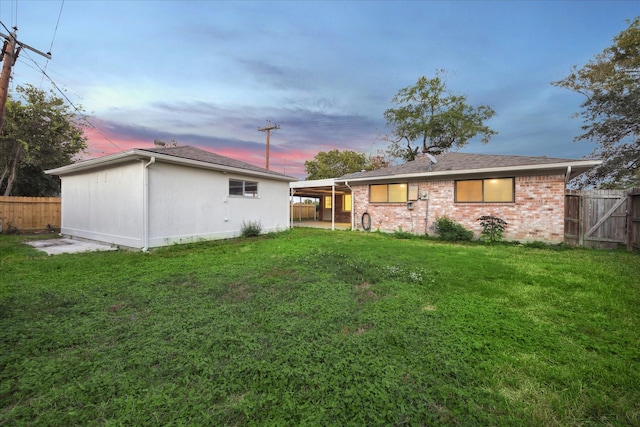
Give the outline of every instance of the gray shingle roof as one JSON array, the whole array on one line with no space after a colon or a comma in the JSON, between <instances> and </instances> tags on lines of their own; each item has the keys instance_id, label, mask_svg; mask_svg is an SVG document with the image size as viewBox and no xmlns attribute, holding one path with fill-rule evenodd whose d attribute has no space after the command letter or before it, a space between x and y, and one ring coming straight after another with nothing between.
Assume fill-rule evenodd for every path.
<instances>
[{"instance_id":1,"label":"gray shingle roof","mask_svg":"<svg viewBox=\"0 0 640 427\"><path fill-rule=\"evenodd\" d=\"M263 168L238 160L200 149L190 146L178 146L174 147L169 147L142 149L137 150L144 151L181 158L234 168L246 170L268 174L281 177L289 177L286 175Z\"/></svg>"},{"instance_id":2,"label":"gray shingle roof","mask_svg":"<svg viewBox=\"0 0 640 427\"><path fill-rule=\"evenodd\" d=\"M493 168L525 166L539 166L562 163L575 162L580 160L545 157L501 155L492 155L452 152L436 156L437 163L433 164L427 157L422 157L404 164L389 167L371 171L359 172L348 174L339 178L339 180L344 180L360 178L390 177L396 175L445 172L446 171L462 171L479 170Z\"/></svg>"}]
</instances>

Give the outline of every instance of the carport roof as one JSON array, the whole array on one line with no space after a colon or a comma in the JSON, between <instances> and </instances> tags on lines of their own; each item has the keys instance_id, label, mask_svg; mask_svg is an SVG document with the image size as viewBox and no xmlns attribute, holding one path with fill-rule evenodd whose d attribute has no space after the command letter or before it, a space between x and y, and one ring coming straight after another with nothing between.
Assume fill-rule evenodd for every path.
<instances>
[{"instance_id":1,"label":"carport roof","mask_svg":"<svg viewBox=\"0 0 640 427\"><path fill-rule=\"evenodd\" d=\"M336 194L343 194L352 192L344 183L337 184L335 178L331 178L329 179L314 180L291 182L290 187L293 196L319 197L332 194L332 190Z\"/></svg>"}]
</instances>

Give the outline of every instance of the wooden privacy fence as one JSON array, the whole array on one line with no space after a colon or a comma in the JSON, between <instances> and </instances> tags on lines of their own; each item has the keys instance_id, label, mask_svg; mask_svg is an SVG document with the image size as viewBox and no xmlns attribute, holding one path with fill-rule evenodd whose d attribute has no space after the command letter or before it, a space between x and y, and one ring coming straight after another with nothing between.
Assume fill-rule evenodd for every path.
<instances>
[{"instance_id":1,"label":"wooden privacy fence","mask_svg":"<svg viewBox=\"0 0 640 427\"><path fill-rule=\"evenodd\" d=\"M636 250L640 250L640 188L635 188L629 192L628 201L629 221L627 225L628 233L628 245L627 247L629 251Z\"/></svg>"},{"instance_id":2,"label":"wooden privacy fence","mask_svg":"<svg viewBox=\"0 0 640 427\"><path fill-rule=\"evenodd\" d=\"M317 220L316 205L312 204L294 203L296 204L290 204L290 218L295 221L308 220Z\"/></svg>"},{"instance_id":3,"label":"wooden privacy fence","mask_svg":"<svg viewBox=\"0 0 640 427\"><path fill-rule=\"evenodd\" d=\"M51 229L60 229L61 223L61 199L50 197L14 197L0 196L0 232L6 233L12 231L35 231Z\"/></svg>"},{"instance_id":4,"label":"wooden privacy fence","mask_svg":"<svg viewBox=\"0 0 640 427\"><path fill-rule=\"evenodd\" d=\"M565 242L574 245L597 248L615 248L621 245L625 245L629 251L640 248L640 188L629 190L593 190L567 191L565 198Z\"/></svg>"}]
</instances>

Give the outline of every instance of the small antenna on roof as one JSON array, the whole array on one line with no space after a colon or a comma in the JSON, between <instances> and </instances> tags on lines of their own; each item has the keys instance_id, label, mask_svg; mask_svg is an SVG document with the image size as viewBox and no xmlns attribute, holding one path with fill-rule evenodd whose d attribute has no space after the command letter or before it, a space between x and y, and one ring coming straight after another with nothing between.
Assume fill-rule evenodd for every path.
<instances>
[{"instance_id":1,"label":"small antenna on roof","mask_svg":"<svg viewBox=\"0 0 640 427\"><path fill-rule=\"evenodd\" d=\"M438 161L437 160L434 156L429 153L425 153L426 156L429 160L430 161L429 166L429 170L430 172L433 164L437 164Z\"/></svg>"}]
</instances>

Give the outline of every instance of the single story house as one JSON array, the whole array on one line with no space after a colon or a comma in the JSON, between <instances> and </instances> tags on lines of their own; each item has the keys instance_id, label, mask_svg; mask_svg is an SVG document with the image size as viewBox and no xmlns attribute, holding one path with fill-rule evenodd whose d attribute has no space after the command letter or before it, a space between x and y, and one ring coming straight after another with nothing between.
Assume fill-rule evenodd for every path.
<instances>
[{"instance_id":1,"label":"single story house","mask_svg":"<svg viewBox=\"0 0 640 427\"><path fill-rule=\"evenodd\" d=\"M600 164L600 160L577 160L543 157L477 154L450 152L436 157L424 156L407 163L371 171L365 171L345 175L334 180L332 184L349 189L352 206L350 210L352 229L368 229L392 232L400 229L417 234L433 234L435 221L441 217L447 217L458 222L478 236L481 230L478 218L484 215L496 216L509 223L503 236L509 240L537 240L552 243L564 242L565 194L568 181ZM297 192L302 193L304 184L300 184Z\"/></svg>"},{"instance_id":2,"label":"single story house","mask_svg":"<svg viewBox=\"0 0 640 427\"><path fill-rule=\"evenodd\" d=\"M189 241L228 238L240 235L243 223L260 222L263 232L281 231L289 227L289 185L295 178L190 146L136 149L76 163L45 172L61 178L62 221L60 230L63 235L91 240L129 248L145 249Z\"/></svg>"}]
</instances>

